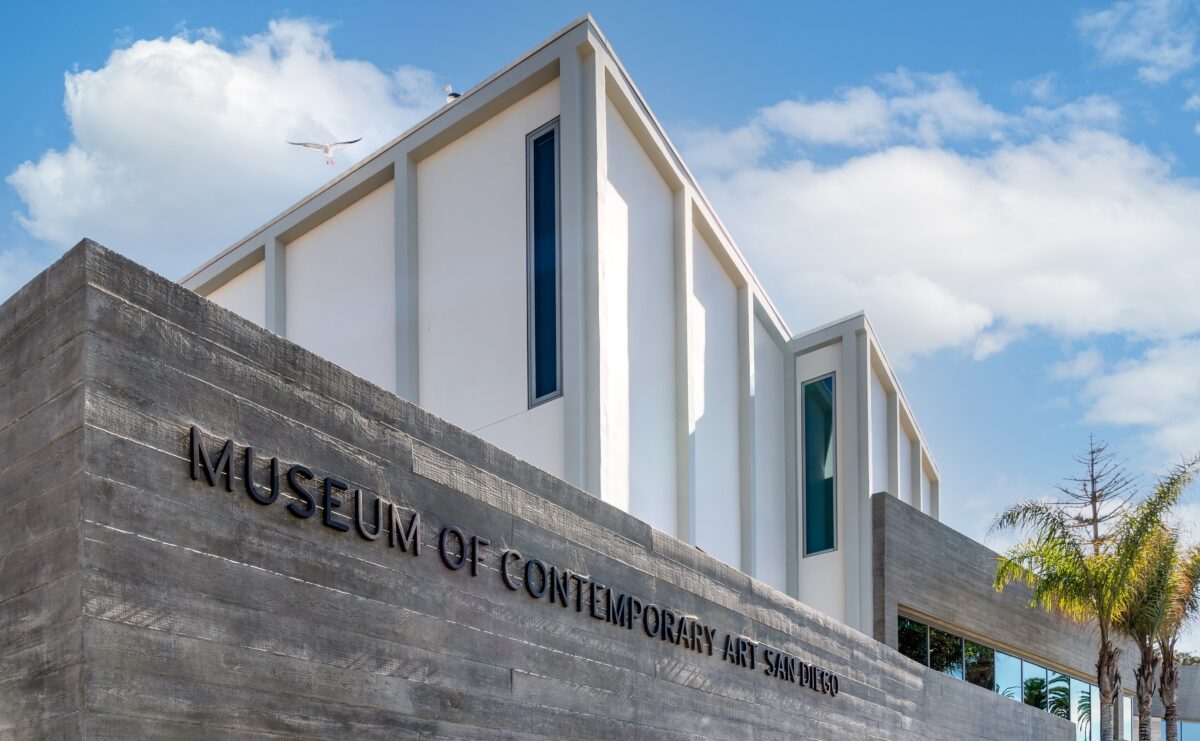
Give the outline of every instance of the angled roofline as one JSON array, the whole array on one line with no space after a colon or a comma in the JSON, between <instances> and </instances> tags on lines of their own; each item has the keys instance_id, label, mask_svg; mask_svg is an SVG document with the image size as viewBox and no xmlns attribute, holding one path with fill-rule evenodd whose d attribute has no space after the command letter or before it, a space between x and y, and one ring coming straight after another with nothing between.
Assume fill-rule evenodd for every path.
<instances>
[{"instance_id":1,"label":"angled roofline","mask_svg":"<svg viewBox=\"0 0 1200 741\"><path fill-rule=\"evenodd\" d=\"M810 351L819 347L840 341L849 332L864 331L887 378L887 383L893 387L907 414L908 420L922 445L924 454L939 481L941 473L936 461L930 450L927 439L920 427L912 406L908 401L898 377L865 310L860 310L807 331L792 338L787 345L789 352L794 355Z\"/></svg>"},{"instance_id":2,"label":"angled roofline","mask_svg":"<svg viewBox=\"0 0 1200 741\"><path fill-rule=\"evenodd\" d=\"M750 264L669 137L592 15L587 12L467 90L452 104L444 105L393 139L247 234L179 279L180 283L187 285L240 248L262 236L290 216L300 211L339 185L345 182L405 141L466 102L471 97L562 38L585 26L598 42L629 90L634 102L645 116L666 149L666 154L703 208L704 214L724 243L723 247L731 253L730 257L744 272L747 280L754 286L757 297L785 341L791 337L791 330Z\"/></svg>"},{"instance_id":3,"label":"angled roofline","mask_svg":"<svg viewBox=\"0 0 1200 741\"><path fill-rule=\"evenodd\" d=\"M369 165L408 138L434 122L466 99L580 26L589 23L596 28L589 13L571 22L503 67L462 93L455 103L443 105L373 152L359 160L347 169L286 208L178 280L184 285L210 266L269 229Z\"/></svg>"}]
</instances>

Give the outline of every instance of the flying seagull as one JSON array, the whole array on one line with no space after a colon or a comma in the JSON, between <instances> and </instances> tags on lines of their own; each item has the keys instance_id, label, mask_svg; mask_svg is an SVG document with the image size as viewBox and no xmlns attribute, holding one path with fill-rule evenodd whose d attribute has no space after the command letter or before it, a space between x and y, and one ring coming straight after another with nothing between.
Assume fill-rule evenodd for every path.
<instances>
[{"instance_id":1,"label":"flying seagull","mask_svg":"<svg viewBox=\"0 0 1200 741\"><path fill-rule=\"evenodd\" d=\"M320 151L325 155L325 160L327 165L334 165L334 151L355 143L361 141L361 137L353 140L330 143L322 143L300 142L288 141L289 144Z\"/></svg>"}]
</instances>

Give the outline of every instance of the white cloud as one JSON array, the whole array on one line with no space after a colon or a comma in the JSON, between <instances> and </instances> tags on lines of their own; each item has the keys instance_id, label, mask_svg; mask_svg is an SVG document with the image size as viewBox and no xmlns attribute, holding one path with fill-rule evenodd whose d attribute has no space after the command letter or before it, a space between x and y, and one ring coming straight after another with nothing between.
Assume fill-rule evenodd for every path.
<instances>
[{"instance_id":1,"label":"white cloud","mask_svg":"<svg viewBox=\"0 0 1200 741\"><path fill-rule=\"evenodd\" d=\"M1078 342L1104 335L1122 335L1151 349L1143 359L1107 367L1098 349L1090 348L1048 370L1052 378L1081 381L1088 422L1135 427L1143 434L1149 469L1200 442L1200 301L1200 256L1194 237L1200 233L1200 182L1173 174L1169 160L1119 135L1120 110L1109 98L1093 97L1002 113L944 76L908 76L863 93L764 109L735 131L755 130L754 146L721 161L722 135L709 129L703 139L684 137L686 155L699 151L715 168L698 168L702 183L788 320L799 330L866 308L892 359L903 364L918 356L953 347L981 359L1036 331ZM919 114L897 119L896 109L917 110L917 91L930 89L932 79L982 116L951 116L960 126L937 125L938 136L920 137ZM837 128L812 112L847 116L845 143L859 147L833 164L818 164L806 149ZM786 125L774 116L781 110L797 116ZM861 114L865 110L887 111L882 119Z\"/></svg>"},{"instance_id":2,"label":"white cloud","mask_svg":"<svg viewBox=\"0 0 1200 741\"><path fill-rule=\"evenodd\" d=\"M1200 59L1196 49L1197 26L1190 3L1186 0L1128 0L1119 2L1104 10L1082 15L1077 22L1080 32L1106 62L1113 63L1134 63L1139 65L1137 74L1143 81L1159 84L1195 66Z\"/></svg>"},{"instance_id":3,"label":"white cloud","mask_svg":"<svg viewBox=\"0 0 1200 741\"><path fill-rule=\"evenodd\" d=\"M1200 339L1183 338L1151 346L1141 357L1120 363L1110 372L1089 382L1086 387L1085 396L1089 403L1087 418L1095 422L1144 428L1147 432L1147 443L1157 458L1156 467L1178 461L1178 455L1200 454Z\"/></svg>"},{"instance_id":4,"label":"white cloud","mask_svg":"<svg viewBox=\"0 0 1200 741\"><path fill-rule=\"evenodd\" d=\"M170 39L141 40L113 53L102 68L66 74L65 107L75 139L64 151L49 150L36 161L23 163L7 177L26 205L18 220L32 235L62 248L87 235L174 277L202 261L341 170L325 166L321 157L285 144L286 139L327 140L363 137L363 142L342 153L343 167L390 140L442 103L432 73L410 67L387 72L369 63L337 58L326 37L327 27L307 20L272 21L265 33L244 39L232 50L217 46L219 35L209 29L182 31Z\"/></svg>"},{"instance_id":5,"label":"white cloud","mask_svg":"<svg viewBox=\"0 0 1200 741\"><path fill-rule=\"evenodd\" d=\"M864 148L900 141L934 145L944 140L990 134L1005 126L1005 117L993 108L981 102L976 92L965 87L956 76L949 74L920 74L902 70L880 77L881 91L865 86L846 89L835 99L812 101L801 99L783 101L761 110L749 128L757 131L760 137L769 131L803 143Z\"/></svg>"},{"instance_id":6,"label":"white cloud","mask_svg":"<svg viewBox=\"0 0 1200 741\"><path fill-rule=\"evenodd\" d=\"M1194 182L1172 176L1168 162L1115 134L1082 128L1060 138L1039 138L1020 144L1003 144L973 156L943 149L890 146L823 168L802 157L783 164L746 163L730 172L702 174L704 185L790 320L800 329L866 307L894 357L956 346L971 347L982 340L975 354L985 355L1029 327L1075 338L1119 331L1147 338L1169 338L1200 330L1200 255L1194 248L1194 235L1200 232L1200 190Z\"/></svg>"},{"instance_id":7,"label":"white cloud","mask_svg":"<svg viewBox=\"0 0 1200 741\"><path fill-rule=\"evenodd\" d=\"M1053 365L1050 370L1051 377L1057 380L1083 380L1095 376L1103 367L1104 362L1103 357L1099 350L1093 346L1081 351L1071 358Z\"/></svg>"},{"instance_id":8,"label":"white cloud","mask_svg":"<svg viewBox=\"0 0 1200 741\"><path fill-rule=\"evenodd\" d=\"M1020 81L1013 85L1013 91L1030 96L1034 100L1040 103L1048 103L1057 97L1058 74L1051 72Z\"/></svg>"},{"instance_id":9,"label":"white cloud","mask_svg":"<svg viewBox=\"0 0 1200 741\"><path fill-rule=\"evenodd\" d=\"M1031 105L1013 113L1005 113L984 102L953 73L927 74L902 70L879 76L875 86L850 87L832 98L821 100L794 99L781 101L757 111L745 124L727 131L705 128L684 131L680 139L696 171L727 172L752 164L769 154L777 141L799 147L828 146L868 151L904 144L932 147L974 142L988 144L1027 139L1033 135L1063 133L1081 128L1115 130L1121 121L1121 107L1108 96L1091 95L1057 105Z\"/></svg>"}]
</instances>

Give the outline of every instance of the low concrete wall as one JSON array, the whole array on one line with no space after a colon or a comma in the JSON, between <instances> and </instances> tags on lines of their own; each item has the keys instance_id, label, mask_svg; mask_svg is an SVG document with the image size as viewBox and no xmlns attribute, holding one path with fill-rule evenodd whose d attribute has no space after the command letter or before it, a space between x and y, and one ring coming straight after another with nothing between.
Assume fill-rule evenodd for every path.
<instances>
[{"instance_id":1,"label":"low concrete wall","mask_svg":"<svg viewBox=\"0 0 1200 741\"><path fill-rule=\"evenodd\" d=\"M87 291L84 284L84 251L76 250L51 270L41 274L0 307L0 664L0 739L78 738L81 725L84 620L82 607L81 506L88 479L84 473L85 341Z\"/></svg>"},{"instance_id":2,"label":"low concrete wall","mask_svg":"<svg viewBox=\"0 0 1200 741\"><path fill-rule=\"evenodd\" d=\"M1194 665L1180 666L1180 681L1176 697L1176 712L1180 719L1196 722L1200 722L1200 666ZM1163 707L1159 697L1156 692L1153 708L1153 714L1157 717L1163 716Z\"/></svg>"},{"instance_id":3,"label":"low concrete wall","mask_svg":"<svg viewBox=\"0 0 1200 741\"><path fill-rule=\"evenodd\" d=\"M7 556L0 577L3 646L32 645L41 624L54 621L68 638L66 655L49 662L60 641L44 638L42 651L6 650L0 657L0 739L46 737L101 739L455 738L1071 739L1071 724L930 671L799 603L264 330L97 246L85 242L38 280L45 285L76 284L81 295L60 320L24 330L30 345L66 347L51 334L82 330L72 371L34 381L35 350L0 367L0 384L25 383L30 391L0 416L0 480L23 484L0 488L0 505L8 512L26 497L41 497L26 519L58 518L25 538L29 544ZM14 317L45 313L56 305L53 291L26 289L0 308L0 339L13 336ZM609 594L635 596L662 622L689 627L647 635L651 620L604 619ZM400 532L368 540L354 520L356 489L364 490L364 532L373 534L376 496ZM524 566L535 558L569 578L538 600L529 595L543 587L538 568ZM769 676L772 667L817 679L810 686ZM354 300L352 292L333 285L313 301ZM36 589L47 589L38 606L10 606ZM243 477L247 446L254 447L251 494ZM277 458L280 494L271 499L271 458ZM58 680L34 680L58 666L73 667ZM326 488L342 505L322 509ZM228 476L219 455L229 440ZM72 721L44 731L55 715ZM66 580L62 595L49 591L56 580Z\"/></svg>"},{"instance_id":4,"label":"low concrete wall","mask_svg":"<svg viewBox=\"0 0 1200 741\"><path fill-rule=\"evenodd\" d=\"M897 612L902 612L951 629L959 634L1015 654L1038 659L1056 669L1085 678L1094 677L1098 641L1094 631L1028 605L1032 593L1025 585L1013 584L1000 593L992 589L997 553L887 494L879 493L872 496L874 540L875 639L895 648L897 644ZM1133 688L1136 651L1127 647L1122 654L1121 672L1126 690Z\"/></svg>"}]
</instances>

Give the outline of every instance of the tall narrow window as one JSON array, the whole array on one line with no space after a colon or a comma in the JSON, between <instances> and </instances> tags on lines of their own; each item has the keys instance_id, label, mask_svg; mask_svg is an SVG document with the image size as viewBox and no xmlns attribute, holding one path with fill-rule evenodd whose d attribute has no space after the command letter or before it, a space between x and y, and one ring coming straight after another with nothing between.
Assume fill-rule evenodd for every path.
<instances>
[{"instance_id":1,"label":"tall narrow window","mask_svg":"<svg viewBox=\"0 0 1200 741\"><path fill-rule=\"evenodd\" d=\"M530 407L555 397L561 393L560 251L559 247L558 124L556 119L528 135L527 140L528 339L529 349L529 401Z\"/></svg>"},{"instance_id":2,"label":"tall narrow window","mask_svg":"<svg viewBox=\"0 0 1200 741\"><path fill-rule=\"evenodd\" d=\"M835 491L835 414L834 377L830 375L803 384L802 392L803 483L805 532L804 552L806 556L836 549L835 524L836 496Z\"/></svg>"}]
</instances>

